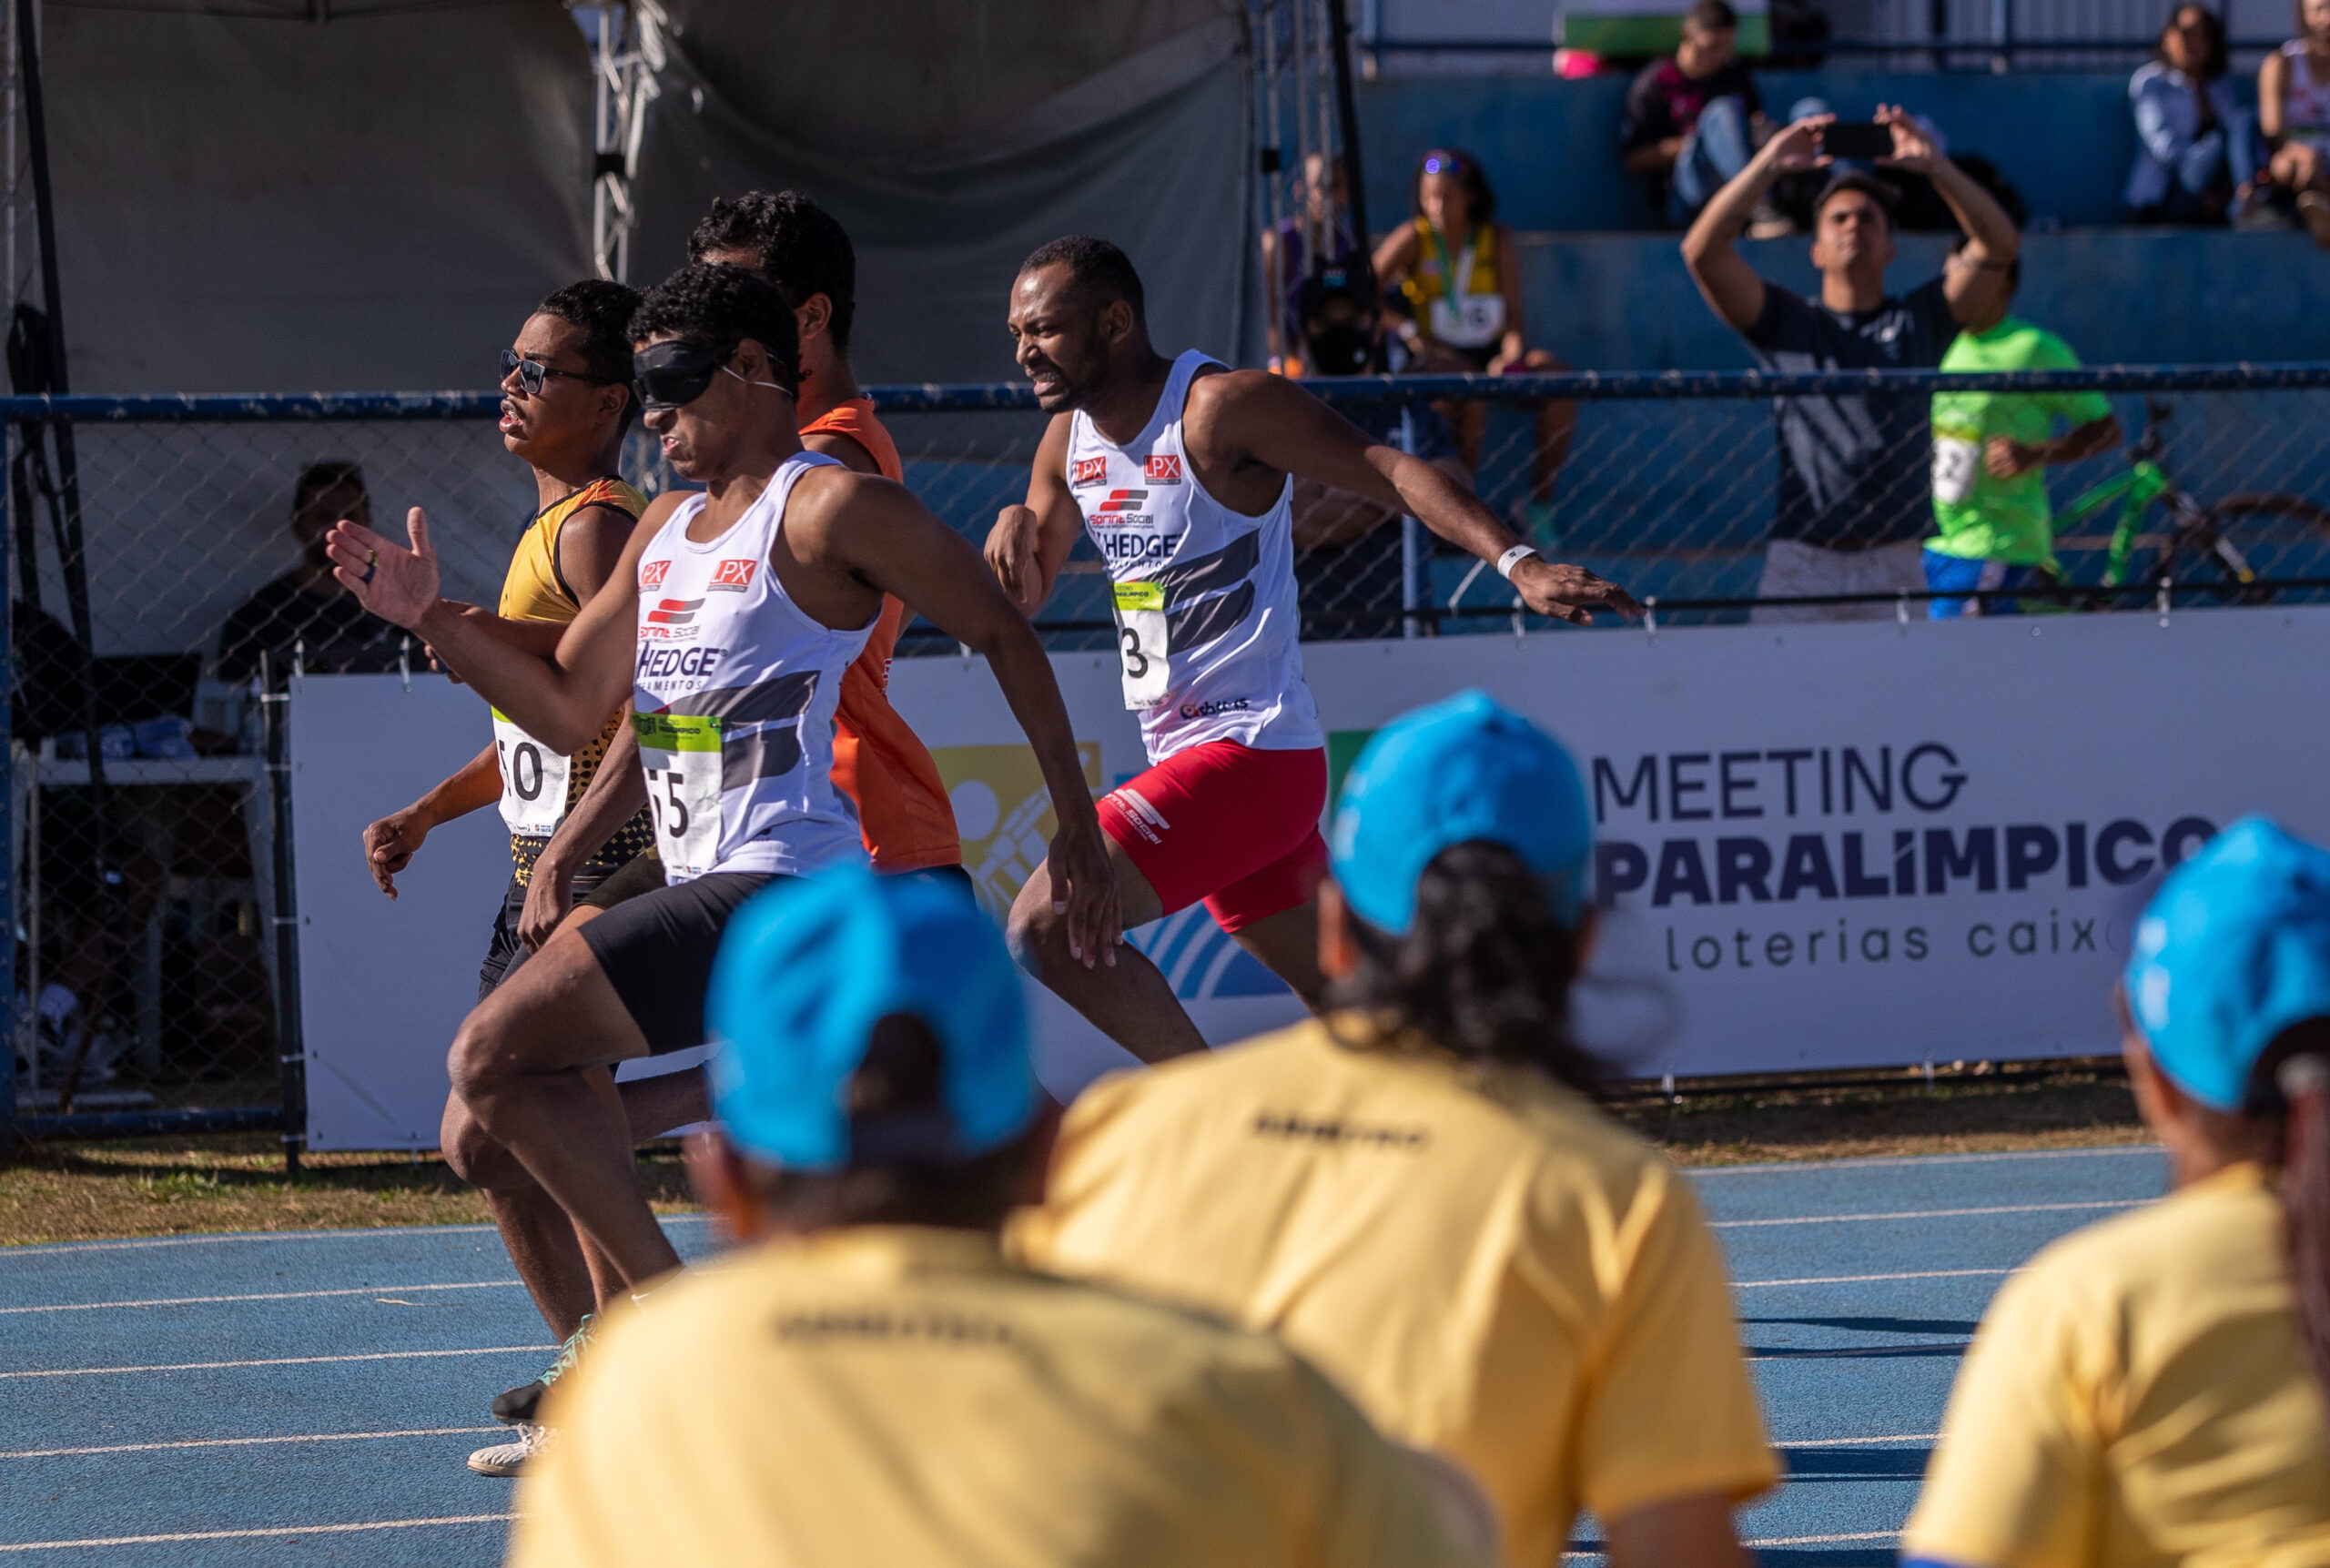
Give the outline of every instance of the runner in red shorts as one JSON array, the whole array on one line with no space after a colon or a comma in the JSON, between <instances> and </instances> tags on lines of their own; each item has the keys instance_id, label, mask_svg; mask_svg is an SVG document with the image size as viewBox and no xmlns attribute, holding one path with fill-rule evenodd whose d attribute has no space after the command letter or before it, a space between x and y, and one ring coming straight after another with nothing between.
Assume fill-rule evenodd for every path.
<instances>
[{"instance_id":1,"label":"runner in red shorts","mask_svg":"<svg viewBox=\"0 0 2330 1568\"><path fill-rule=\"evenodd\" d=\"M1378 501L1498 566L1533 612L1584 623L1596 608L1638 613L1626 592L1585 569L1545 562L1443 471L1371 440L1288 379L1231 369L1194 350L1167 360L1150 345L1140 279L1121 250L1103 240L1073 236L1039 248L1023 266L1011 292L1009 327L1041 408L1054 417L1038 450L1027 503L1001 511L985 551L1007 593L1031 617L1041 608L1080 531L1089 532L1112 580L1125 700L1140 716L1150 767L1099 802L1127 929L1202 901L1226 931L1315 1009L1321 1002L1314 895L1328 857L1318 830L1328 783L1323 734L1301 665L1291 529L1292 474ZM1072 952L1047 865L1032 875L1013 907L1008 932L1020 963L1126 1049L1150 1063L1206 1047L1161 972L1135 948Z\"/></svg>"}]
</instances>

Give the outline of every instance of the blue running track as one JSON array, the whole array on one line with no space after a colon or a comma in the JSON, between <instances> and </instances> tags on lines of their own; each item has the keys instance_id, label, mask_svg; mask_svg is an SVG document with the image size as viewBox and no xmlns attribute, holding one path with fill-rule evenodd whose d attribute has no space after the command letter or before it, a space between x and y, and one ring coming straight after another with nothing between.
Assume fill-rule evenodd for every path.
<instances>
[{"instance_id":1,"label":"blue running track","mask_svg":"<svg viewBox=\"0 0 2330 1568\"><path fill-rule=\"evenodd\" d=\"M469 1450L501 1439L485 1407L493 1393L538 1371L553 1351L490 1228L457 1228L147 1239L0 1249L0 1568L8 1563L486 1565L499 1561L508 1529L512 1483L474 1476L462 1464ZM1790 1482L1743 1517L1744 1531L1772 1568L1851 1568L1889 1563L1966 1340L2002 1277L2051 1239L2159 1195L2166 1169L2156 1149L2109 1149L1707 1169L1694 1176L1730 1260L1743 1331ZM694 1218L665 1221L685 1256L705 1249L709 1228Z\"/></svg>"}]
</instances>

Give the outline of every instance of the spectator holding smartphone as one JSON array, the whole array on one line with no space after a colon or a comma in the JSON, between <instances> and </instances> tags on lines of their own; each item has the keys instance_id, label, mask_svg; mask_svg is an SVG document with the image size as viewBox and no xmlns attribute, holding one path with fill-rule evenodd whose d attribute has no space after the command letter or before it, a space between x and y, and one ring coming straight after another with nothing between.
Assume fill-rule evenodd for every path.
<instances>
[{"instance_id":1,"label":"spectator holding smartphone","mask_svg":"<svg viewBox=\"0 0 2330 1568\"><path fill-rule=\"evenodd\" d=\"M1438 148L1421 158L1413 186L1413 217L1378 245L1373 259L1378 287L1405 300L1412 371L1428 374L1554 373L1569 368L1548 351L1526 346L1518 259L1511 229L1495 217L1495 195L1475 158L1458 151ZM1543 541L1553 538L1553 488L1567 450L1575 417L1575 403L1564 400L1537 406L1529 497L1512 520L1519 533ZM1472 401L1440 406L1456 431L1466 469L1478 472L1486 420L1486 404Z\"/></svg>"},{"instance_id":2,"label":"spectator holding smartphone","mask_svg":"<svg viewBox=\"0 0 2330 1568\"><path fill-rule=\"evenodd\" d=\"M1736 52L1737 17L1727 0L1698 0L1685 15L1677 53L1646 65L1628 90L1621 132L1622 167L1630 174L1655 177L1662 183L1666 222L1678 228L1688 225L1717 190L1744 169L1756 147L1770 131L1755 83Z\"/></svg>"},{"instance_id":3,"label":"spectator holding smartphone","mask_svg":"<svg viewBox=\"0 0 2330 1568\"><path fill-rule=\"evenodd\" d=\"M1923 561L1927 587L1937 592L1979 589L2011 589L2061 577L2053 558L2051 512L2044 467L2098 455L2118 444L2122 430L2103 393L2087 390L2058 393L1943 392L1931 399L1933 449L1931 482L1936 534L1925 541ZM1988 323L1969 322L1940 361L1942 370L1970 372L2079 369L2080 360L2062 339L2009 313L2021 272L2019 258L2005 270L2007 294ZM1929 618L2021 612L2015 601L1940 597L1928 602ZM1950 267L1964 266L1966 240L1951 253ZM2058 420L2068 425L2066 434L2055 435Z\"/></svg>"},{"instance_id":4,"label":"spectator holding smartphone","mask_svg":"<svg viewBox=\"0 0 2330 1568\"><path fill-rule=\"evenodd\" d=\"M2011 290L2006 277L2019 251L2020 236L1995 198L1939 151L1906 112L1880 106L1876 119L1890 135L1892 153L1879 163L1928 177L1969 237L1959 265L1903 298L1886 293L1885 273L1895 254L1889 187L1871 176L1848 171L1832 177L1816 203L1812 260L1822 275L1820 292L1808 299L1766 283L1734 248L1756 206L1783 175L1835 162L1822 139L1835 116L1811 116L1781 130L1712 199L1682 241L1684 261L1716 315L1742 335L1759 365L1779 371L1938 367L1960 326L1995 319ZM1930 530L1928 399L1911 394L1850 393L1782 397L1774 402L1779 461L1774 521L1758 595L1766 598L1924 592L1923 538ZM1895 612L1889 604L1759 606L1755 618L1766 622L1883 618Z\"/></svg>"}]
</instances>

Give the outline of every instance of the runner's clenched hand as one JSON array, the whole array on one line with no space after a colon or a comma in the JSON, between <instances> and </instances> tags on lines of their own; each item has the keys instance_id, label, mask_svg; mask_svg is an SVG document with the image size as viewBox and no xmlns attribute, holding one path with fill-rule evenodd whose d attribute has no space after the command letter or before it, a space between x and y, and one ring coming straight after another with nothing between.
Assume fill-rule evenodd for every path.
<instances>
[{"instance_id":1,"label":"runner's clenched hand","mask_svg":"<svg viewBox=\"0 0 2330 1568\"><path fill-rule=\"evenodd\" d=\"M423 510L415 506L407 514L411 548L406 549L370 529L345 519L335 524L326 536L327 552L335 563L334 577L355 595L367 610L399 626L412 630L438 602L441 579L438 558L431 544Z\"/></svg>"},{"instance_id":2,"label":"runner's clenched hand","mask_svg":"<svg viewBox=\"0 0 2330 1568\"><path fill-rule=\"evenodd\" d=\"M1032 617L1040 606L1038 562L1038 518L1031 509L1019 503L1002 507L984 547L984 557L1007 595L1023 614Z\"/></svg>"},{"instance_id":3,"label":"runner's clenched hand","mask_svg":"<svg viewBox=\"0 0 2330 1568\"><path fill-rule=\"evenodd\" d=\"M1511 581L1527 608L1535 612L1577 624L1591 624L1595 608L1639 617L1643 608L1623 588L1584 568L1532 558L1524 561L1514 567Z\"/></svg>"},{"instance_id":4,"label":"runner's clenched hand","mask_svg":"<svg viewBox=\"0 0 2330 1568\"><path fill-rule=\"evenodd\" d=\"M392 877L404 869L426 838L431 824L410 807L370 824L364 831L363 841L367 867L382 892L393 901L399 896Z\"/></svg>"},{"instance_id":5,"label":"runner's clenched hand","mask_svg":"<svg viewBox=\"0 0 2330 1568\"><path fill-rule=\"evenodd\" d=\"M1090 969L1100 964L1115 966L1115 948L1122 943L1121 911L1106 838L1095 816L1079 822L1060 827L1050 844L1048 861L1054 896L1054 915L1064 915L1070 955Z\"/></svg>"},{"instance_id":6,"label":"runner's clenched hand","mask_svg":"<svg viewBox=\"0 0 2330 1568\"><path fill-rule=\"evenodd\" d=\"M548 867L539 859L530 878L517 933L528 951L539 951L572 909L572 875Z\"/></svg>"}]
</instances>

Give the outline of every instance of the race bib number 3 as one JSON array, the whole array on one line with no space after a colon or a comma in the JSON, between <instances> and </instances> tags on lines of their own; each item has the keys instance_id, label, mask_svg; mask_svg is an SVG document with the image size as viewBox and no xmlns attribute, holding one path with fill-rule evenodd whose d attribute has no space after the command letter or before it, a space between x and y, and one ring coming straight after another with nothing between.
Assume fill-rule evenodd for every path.
<instances>
[{"instance_id":1,"label":"race bib number 3","mask_svg":"<svg viewBox=\"0 0 2330 1568\"><path fill-rule=\"evenodd\" d=\"M1168 687L1169 659L1163 585L1160 582L1130 581L1114 582L1114 615L1118 630L1124 697L1128 708L1143 711L1163 702Z\"/></svg>"},{"instance_id":2,"label":"race bib number 3","mask_svg":"<svg viewBox=\"0 0 2330 1568\"><path fill-rule=\"evenodd\" d=\"M499 810L510 833L522 836L548 838L564 819L571 773L571 759L550 749L523 732L497 710L491 713L502 789Z\"/></svg>"},{"instance_id":3,"label":"race bib number 3","mask_svg":"<svg viewBox=\"0 0 2330 1568\"><path fill-rule=\"evenodd\" d=\"M714 716L633 713L632 720L655 822L658 848L670 877L680 881L702 875L714 869L720 844L723 772L720 719Z\"/></svg>"},{"instance_id":4,"label":"race bib number 3","mask_svg":"<svg viewBox=\"0 0 2330 1568\"><path fill-rule=\"evenodd\" d=\"M1938 435L1934 438L1931 473L1931 490L1936 501L1947 504L1965 503L1970 495L1981 466L1982 451L1979 441Z\"/></svg>"}]
</instances>

